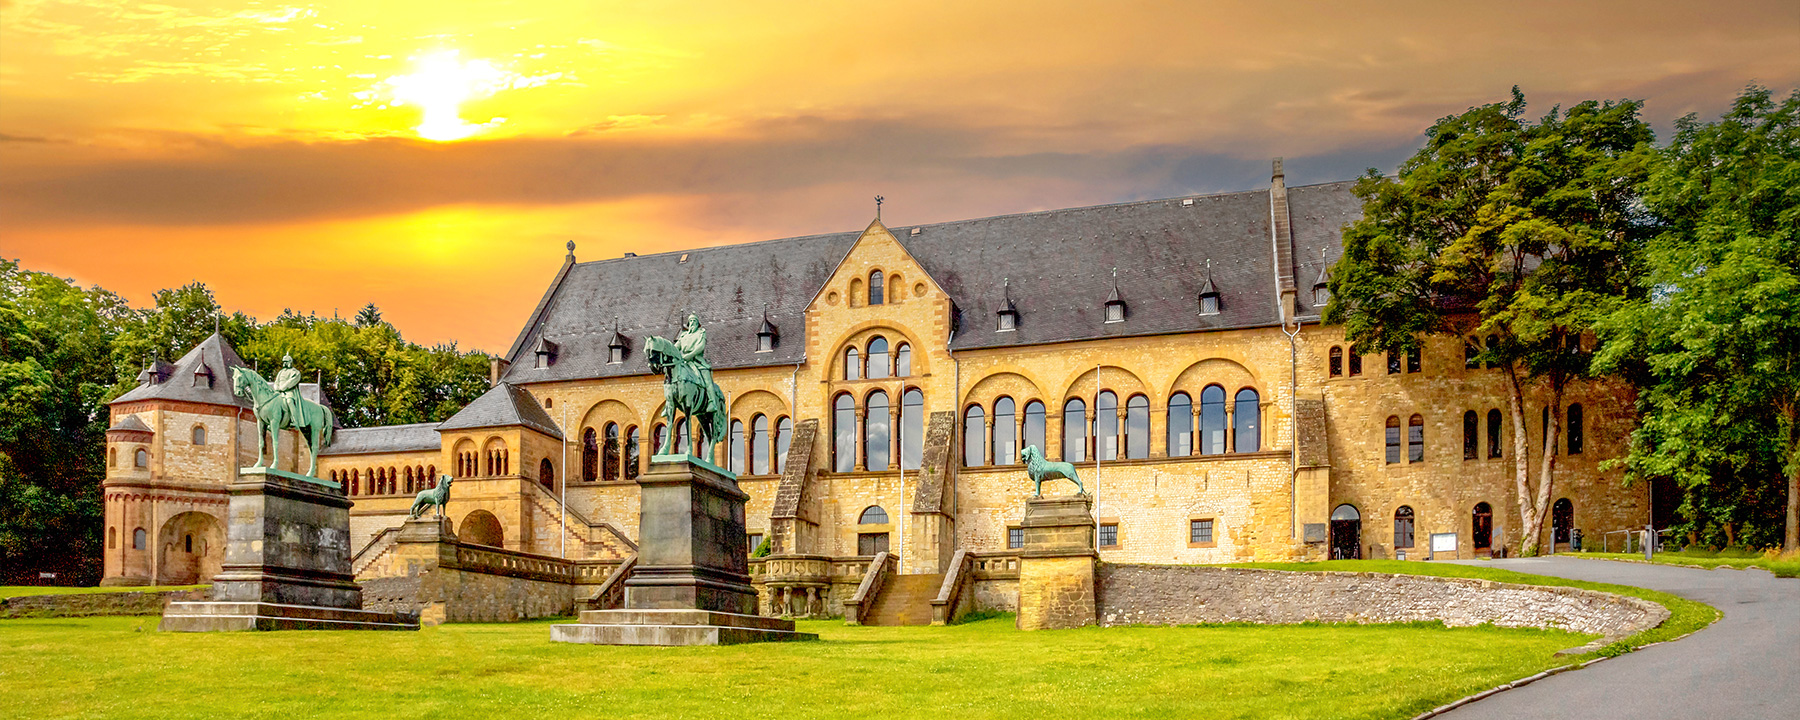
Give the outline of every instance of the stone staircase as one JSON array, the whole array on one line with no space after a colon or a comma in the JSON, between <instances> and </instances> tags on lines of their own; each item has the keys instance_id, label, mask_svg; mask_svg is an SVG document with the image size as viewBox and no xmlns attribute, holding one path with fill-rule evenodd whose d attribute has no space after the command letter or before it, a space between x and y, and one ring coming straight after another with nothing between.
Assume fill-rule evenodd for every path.
<instances>
[{"instance_id":1,"label":"stone staircase","mask_svg":"<svg viewBox=\"0 0 1800 720\"><path fill-rule=\"evenodd\" d=\"M937 595L943 580L943 574L911 574L892 576L882 589L869 615L862 623L868 625L928 625L932 623L933 613L931 602Z\"/></svg>"}]
</instances>

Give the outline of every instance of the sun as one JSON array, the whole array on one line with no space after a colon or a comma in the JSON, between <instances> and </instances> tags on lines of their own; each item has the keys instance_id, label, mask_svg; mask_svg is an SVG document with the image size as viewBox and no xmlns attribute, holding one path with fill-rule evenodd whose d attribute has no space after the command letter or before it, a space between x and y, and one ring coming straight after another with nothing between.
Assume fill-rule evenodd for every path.
<instances>
[{"instance_id":1,"label":"sun","mask_svg":"<svg viewBox=\"0 0 1800 720\"><path fill-rule=\"evenodd\" d=\"M467 123L460 115L460 108L465 102L486 97L513 86L516 75L501 70L486 60L462 60L455 49L431 53L417 58L413 73L391 77L386 80L395 105L414 105L422 110L421 123L414 129L425 139L442 142L462 140L504 119L493 119L485 123Z\"/></svg>"}]
</instances>

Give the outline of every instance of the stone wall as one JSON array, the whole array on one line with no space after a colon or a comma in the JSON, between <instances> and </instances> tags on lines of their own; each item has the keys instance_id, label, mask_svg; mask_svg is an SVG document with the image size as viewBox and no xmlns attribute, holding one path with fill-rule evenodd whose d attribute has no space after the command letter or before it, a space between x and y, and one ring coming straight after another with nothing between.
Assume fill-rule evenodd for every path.
<instances>
[{"instance_id":1,"label":"stone wall","mask_svg":"<svg viewBox=\"0 0 1800 720\"><path fill-rule=\"evenodd\" d=\"M1301 572L1209 567L1101 564L1097 578L1097 603L1101 625L1226 623L1237 622L1276 624L1308 622L1389 623L1439 620L1455 628L1489 623L1502 627L1546 627L1599 635L1609 642L1661 624L1670 614L1662 605L1639 599L1575 588L1529 586L1472 579L1347 572Z\"/></svg>"},{"instance_id":2,"label":"stone wall","mask_svg":"<svg viewBox=\"0 0 1800 720\"><path fill-rule=\"evenodd\" d=\"M58 595L41 595L0 598L0 618L115 616L137 616L160 615L168 601L199 601L207 599L209 590L205 589L196 590L107 592Z\"/></svg>"}]
</instances>

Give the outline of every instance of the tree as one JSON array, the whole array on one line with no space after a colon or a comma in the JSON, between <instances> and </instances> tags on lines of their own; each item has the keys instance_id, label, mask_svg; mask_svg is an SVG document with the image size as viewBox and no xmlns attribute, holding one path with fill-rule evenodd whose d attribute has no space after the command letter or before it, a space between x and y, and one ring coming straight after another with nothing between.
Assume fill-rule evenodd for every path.
<instances>
[{"instance_id":1,"label":"tree","mask_svg":"<svg viewBox=\"0 0 1800 720\"><path fill-rule=\"evenodd\" d=\"M1553 490L1562 396L1568 385L1588 372L1578 340L1593 327L1602 300L1631 288L1638 248L1649 227L1638 207L1637 188L1644 175L1653 132L1638 116L1641 102L1583 102L1564 112L1556 108L1535 122L1524 119L1525 99L1515 87L1512 99L1442 119L1427 131L1426 145L1389 178L1372 169L1354 188L1363 203L1363 217L1344 229L1344 253L1334 268L1325 322L1342 323L1355 351L1415 349L1426 335L1495 336L1499 341L1481 350L1479 359L1504 370L1513 440L1514 487L1521 520L1519 553L1535 554ZM1547 390L1552 413L1544 430L1537 481L1531 479L1524 393L1537 385Z\"/></svg>"},{"instance_id":2,"label":"tree","mask_svg":"<svg viewBox=\"0 0 1800 720\"><path fill-rule=\"evenodd\" d=\"M1625 374L1641 386L1637 406L1642 418L1623 464L1632 479L1674 478L1684 491L1682 510L1691 532L1710 544L1773 544L1779 526L1786 550L1800 549L1800 91L1777 103L1766 88L1751 87L1716 123L1703 123L1690 115L1678 121L1671 145L1658 154L1644 191L1644 203L1662 219L1663 230L1648 243L1639 297L1617 305L1599 328L1607 343L1595 359L1596 370Z\"/></svg>"}]
</instances>

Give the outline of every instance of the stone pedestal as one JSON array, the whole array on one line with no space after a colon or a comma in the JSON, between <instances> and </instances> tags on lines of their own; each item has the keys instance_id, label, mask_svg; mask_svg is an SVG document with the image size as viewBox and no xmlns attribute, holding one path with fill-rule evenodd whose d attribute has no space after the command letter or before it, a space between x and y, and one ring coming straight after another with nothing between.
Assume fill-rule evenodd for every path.
<instances>
[{"instance_id":1,"label":"stone pedestal","mask_svg":"<svg viewBox=\"0 0 1800 720\"><path fill-rule=\"evenodd\" d=\"M744 515L747 497L730 473L692 457L654 455L649 471L637 479L641 489L638 562L625 584L624 609L583 611L578 624L552 625L552 641L620 645L692 645L816 639L816 635L795 632L792 621L756 616L757 596L750 583Z\"/></svg>"},{"instance_id":2,"label":"stone pedestal","mask_svg":"<svg viewBox=\"0 0 1800 720\"><path fill-rule=\"evenodd\" d=\"M1030 498L1021 525L1024 537L1020 555L1018 628L1024 630L1075 628L1096 623L1095 570L1095 523L1090 495L1069 496Z\"/></svg>"},{"instance_id":3,"label":"stone pedestal","mask_svg":"<svg viewBox=\"0 0 1800 720\"><path fill-rule=\"evenodd\" d=\"M362 611L362 594L350 570L349 501L337 484L271 468L245 468L230 486L226 556L219 575L214 578L211 601L170 603L159 628L166 631L313 629L417 629L416 620L400 615Z\"/></svg>"}]
</instances>

